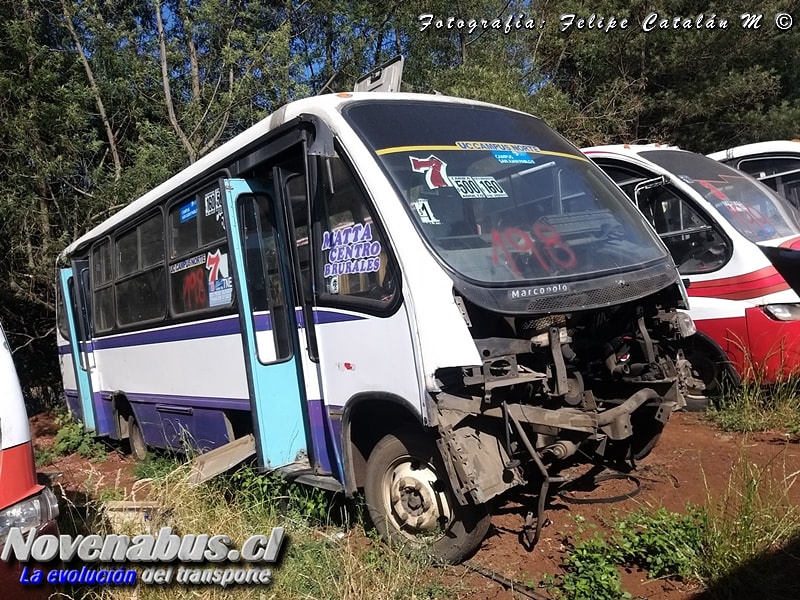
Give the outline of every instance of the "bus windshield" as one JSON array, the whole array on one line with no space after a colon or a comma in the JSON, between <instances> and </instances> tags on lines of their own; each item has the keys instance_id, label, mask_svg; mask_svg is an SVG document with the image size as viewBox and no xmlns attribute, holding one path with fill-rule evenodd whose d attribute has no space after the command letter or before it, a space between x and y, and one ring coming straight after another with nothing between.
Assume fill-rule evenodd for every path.
<instances>
[{"instance_id":1,"label":"bus windshield","mask_svg":"<svg viewBox=\"0 0 800 600\"><path fill-rule=\"evenodd\" d=\"M688 184L709 201L736 230L752 242L766 241L800 234L800 222L797 211L786 201L779 197L765 186L739 171L699 154L672 150L649 150L641 152L641 156L664 168Z\"/></svg>"},{"instance_id":2,"label":"bus windshield","mask_svg":"<svg viewBox=\"0 0 800 600\"><path fill-rule=\"evenodd\" d=\"M477 283L500 285L525 280L579 280L605 273L629 271L667 258L666 250L629 200L590 162L572 146L535 117L508 110L460 103L399 101L378 103L367 100L347 106L343 114L373 152L402 196L421 233L444 262L459 275Z\"/></svg>"}]
</instances>

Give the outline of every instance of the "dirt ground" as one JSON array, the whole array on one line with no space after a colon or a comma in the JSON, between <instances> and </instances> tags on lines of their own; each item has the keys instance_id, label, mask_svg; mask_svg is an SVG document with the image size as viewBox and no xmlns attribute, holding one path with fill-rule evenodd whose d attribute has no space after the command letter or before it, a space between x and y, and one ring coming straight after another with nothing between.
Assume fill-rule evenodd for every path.
<instances>
[{"instance_id":1,"label":"dirt ground","mask_svg":"<svg viewBox=\"0 0 800 600\"><path fill-rule=\"evenodd\" d=\"M533 502L526 506L511 500L496 510L489 534L470 563L490 570L516 581L529 584L539 582L545 574L558 574L565 552L564 539L576 530L575 516L580 515L601 528L616 515L646 507L654 509L660 507L683 513L687 505L705 505L709 498L719 497L731 488L729 481L741 460L754 465L769 465L775 477L792 481L800 470L800 437L773 432L746 435L721 432L705 419L701 413L675 413L652 454L638 464L634 475L640 480L641 490L635 497L607 504L571 504L556 495L548 505L547 514L550 524L543 529L539 542L531 552L525 551L519 540L526 511L535 509ZM71 499L80 501L88 492L95 496L103 489L122 487L129 490L136 487L132 458L111 451L105 462L91 463L75 455L61 458L51 465L39 468L44 472L62 474L54 481ZM634 597L655 600L705 600L708 596L704 590L685 582L648 578L646 573L631 570L622 572L624 589ZM520 597L501 585L475 573L469 573L460 581L461 596L473 600L504 600ZM52 443L55 432L53 420L44 414L30 420L35 446L43 449ZM586 493L588 497L616 496L631 491L634 486L629 480L603 482L597 489ZM783 560L765 567L796 573L800 572L800 557L784 555ZM789 489L794 502L800 504L800 484Z\"/></svg>"}]
</instances>

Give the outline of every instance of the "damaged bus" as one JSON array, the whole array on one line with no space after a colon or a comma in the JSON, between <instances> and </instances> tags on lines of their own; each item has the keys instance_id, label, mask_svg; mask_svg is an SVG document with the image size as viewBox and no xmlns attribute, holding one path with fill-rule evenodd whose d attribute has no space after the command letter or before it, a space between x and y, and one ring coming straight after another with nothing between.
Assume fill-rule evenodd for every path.
<instances>
[{"instance_id":1,"label":"damaged bus","mask_svg":"<svg viewBox=\"0 0 800 600\"><path fill-rule=\"evenodd\" d=\"M99 435L128 440L138 458L151 447L253 452L264 469L279 469L296 480L354 495L362 490L373 521L384 537L425 546L444 560L457 563L477 548L489 528L488 505L511 488L527 488L544 497L567 461L635 461L650 453L671 414L697 384L680 347L695 332L681 280L665 245L623 193L588 159L536 117L489 104L441 96L394 93L340 93L290 103L137 200L69 245L62 253L59 283L65 309L58 331L66 398L73 413ZM540 502L528 524L537 538L543 519L544 502Z\"/></svg>"}]
</instances>

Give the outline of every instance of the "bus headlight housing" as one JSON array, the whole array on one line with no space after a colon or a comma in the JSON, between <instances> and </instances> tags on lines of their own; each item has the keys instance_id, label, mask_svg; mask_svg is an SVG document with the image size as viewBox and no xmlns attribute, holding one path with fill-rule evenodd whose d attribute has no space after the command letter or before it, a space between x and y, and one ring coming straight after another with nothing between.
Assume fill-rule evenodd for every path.
<instances>
[{"instance_id":1,"label":"bus headlight housing","mask_svg":"<svg viewBox=\"0 0 800 600\"><path fill-rule=\"evenodd\" d=\"M55 495L49 488L45 488L41 493L26 499L0 511L0 547L4 546L5 542L12 527L20 527L26 535L30 529L38 527L49 521L57 518L59 513L58 501Z\"/></svg>"},{"instance_id":2,"label":"bus headlight housing","mask_svg":"<svg viewBox=\"0 0 800 600\"><path fill-rule=\"evenodd\" d=\"M764 311L771 319L781 321L791 321L800 320L800 304L770 304L762 306Z\"/></svg>"},{"instance_id":3,"label":"bus headlight housing","mask_svg":"<svg viewBox=\"0 0 800 600\"><path fill-rule=\"evenodd\" d=\"M694 335L697 331L696 327L692 318L688 313L678 310L673 317L673 324L681 336L685 338Z\"/></svg>"}]
</instances>

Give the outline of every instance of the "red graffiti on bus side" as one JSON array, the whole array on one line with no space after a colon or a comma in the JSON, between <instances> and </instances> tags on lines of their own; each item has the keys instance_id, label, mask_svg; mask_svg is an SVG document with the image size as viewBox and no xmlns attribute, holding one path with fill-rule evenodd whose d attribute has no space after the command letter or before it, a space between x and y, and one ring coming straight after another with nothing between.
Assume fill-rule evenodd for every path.
<instances>
[{"instance_id":1,"label":"red graffiti on bus side","mask_svg":"<svg viewBox=\"0 0 800 600\"><path fill-rule=\"evenodd\" d=\"M206 307L207 301L207 294L205 278L205 273L203 268L195 268L186 274L183 280L182 296L185 310L194 310Z\"/></svg>"}]
</instances>

